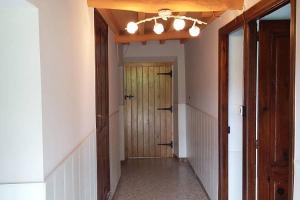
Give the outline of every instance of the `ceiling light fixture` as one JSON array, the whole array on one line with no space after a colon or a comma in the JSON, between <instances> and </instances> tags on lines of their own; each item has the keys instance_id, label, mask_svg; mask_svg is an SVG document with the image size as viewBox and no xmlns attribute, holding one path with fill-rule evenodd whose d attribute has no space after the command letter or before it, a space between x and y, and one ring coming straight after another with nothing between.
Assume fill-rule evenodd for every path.
<instances>
[{"instance_id":1,"label":"ceiling light fixture","mask_svg":"<svg viewBox=\"0 0 300 200\"><path fill-rule=\"evenodd\" d=\"M161 23L157 23L156 18L155 20L155 24L153 30L156 34L162 34L160 33L164 32L164 28L162 24Z\"/></svg>"},{"instance_id":2,"label":"ceiling light fixture","mask_svg":"<svg viewBox=\"0 0 300 200\"><path fill-rule=\"evenodd\" d=\"M184 29L185 25L185 21L184 20L180 18L176 18L174 21L173 26L176 31L180 31Z\"/></svg>"},{"instance_id":3,"label":"ceiling light fixture","mask_svg":"<svg viewBox=\"0 0 300 200\"><path fill-rule=\"evenodd\" d=\"M200 34L200 28L195 25L195 22L193 25L189 30L189 34L193 37L198 37Z\"/></svg>"},{"instance_id":4,"label":"ceiling light fixture","mask_svg":"<svg viewBox=\"0 0 300 200\"><path fill-rule=\"evenodd\" d=\"M128 33L132 34L136 33L136 32L138 29L138 25L134 22L130 22L127 24L127 28L126 29Z\"/></svg>"},{"instance_id":5,"label":"ceiling light fixture","mask_svg":"<svg viewBox=\"0 0 300 200\"><path fill-rule=\"evenodd\" d=\"M158 16L153 17L151 18L147 18L143 20L136 22L129 22L126 29L128 33L132 34L136 33L138 29L138 25L144 23L152 21L154 21L154 26L153 30L156 34L160 34L164 32L164 28L162 24L157 22L157 20L161 19L166 21L167 20L171 18L173 18L174 19L173 26L176 31L180 31L184 29L185 27L186 22L184 21L191 21L193 22L193 26L189 29L189 34L193 37L198 37L200 33L200 28L196 25L206 24L208 24L200 20L185 16L177 16L173 15L171 10L167 9L163 9L158 12Z\"/></svg>"}]
</instances>

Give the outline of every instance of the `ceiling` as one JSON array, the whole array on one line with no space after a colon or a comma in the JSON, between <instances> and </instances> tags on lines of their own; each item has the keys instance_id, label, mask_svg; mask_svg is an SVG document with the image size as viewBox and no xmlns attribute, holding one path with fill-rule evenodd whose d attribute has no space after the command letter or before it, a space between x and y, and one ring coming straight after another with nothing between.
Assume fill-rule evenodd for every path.
<instances>
[{"instance_id":1,"label":"ceiling","mask_svg":"<svg viewBox=\"0 0 300 200\"><path fill-rule=\"evenodd\" d=\"M132 21L136 22L150 17L157 16L157 11L163 8L167 8L172 10L174 15L182 15L198 19L209 24L221 15L225 11L229 9L242 9L243 0L88 0L89 6L97 8L115 35L116 42L121 43L141 42L145 44L150 40L157 40L163 43L167 40L179 40L183 42L191 38L187 30L192 26L192 22L186 20L186 28L181 31L174 31L172 24L174 19L168 19L167 21L159 20L163 25L165 29L164 33L158 35L153 32L154 21L148 22L144 24L140 24L138 32L133 35L128 34L125 29L128 22ZM205 25L200 25L201 29L205 28Z\"/></svg>"}]
</instances>

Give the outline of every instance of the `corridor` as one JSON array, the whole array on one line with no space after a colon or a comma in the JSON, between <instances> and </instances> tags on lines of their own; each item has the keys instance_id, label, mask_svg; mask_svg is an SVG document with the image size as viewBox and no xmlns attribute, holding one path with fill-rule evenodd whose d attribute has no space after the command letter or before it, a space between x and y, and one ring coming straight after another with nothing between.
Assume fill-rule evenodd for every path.
<instances>
[{"instance_id":1,"label":"corridor","mask_svg":"<svg viewBox=\"0 0 300 200\"><path fill-rule=\"evenodd\" d=\"M192 170L187 162L180 162L174 159L129 159L122 167L122 174L117 191L113 200L162 200L206 200L208 199Z\"/></svg>"}]
</instances>

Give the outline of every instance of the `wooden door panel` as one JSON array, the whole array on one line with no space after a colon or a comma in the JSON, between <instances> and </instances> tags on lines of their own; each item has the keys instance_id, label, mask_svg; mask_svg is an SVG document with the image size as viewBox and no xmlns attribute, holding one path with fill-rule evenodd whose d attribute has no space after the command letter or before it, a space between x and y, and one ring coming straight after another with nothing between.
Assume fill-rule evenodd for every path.
<instances>
[{"instance_id":1,"label":"wooden door panel","mask_svg":"<svg viewBox=\"0 0 300 200\"><path fill-rule=\"evenodd\" d=\"M158 144L169 143L172 141L172 112L164 110L158 110L158 109L172 106L172 78L167 75L159 75L159 73L163 73L170 72L172 68L171 64L165 63L130 63L125 66L125 84L124 82L125 90L125 96L134 96L134 98L127 98L125 104L125 117L126 115L125 124L126 138L127 144L127 157L172 157L173 152L171 147Z\"/></svg>"},{"instance_id":2,"label":"wooden door panel","mask_svg":"<svg viewBox=\"0 0 300 200\"><path fill-rule=\"evenodd\" d=\"M161 97L159 93L160 93L160 78L159 76L155 76L159 73L160 73L160 69L159 66L155 66L157 67L154 67L154 73L153 75L155 80L154 81L154 93L155 101L154 110L154 114L155 122L154 120L155 136L155 157L161 157L161 146L156 145L160 143L161 143L161 118L160 111L156 110L160 107L161 107L161 101L160 99Z\"/></svg>"},{"instance_id":3,"label":"wooden door panel","mask_svg":"<svg viewBox=\"0 0 300 200\"><path fill-rule=\"evenodd\" d=\"M142 70L142 91L143 99L142 103L143 121L143 130L144 134L143 140L144 144L143 150L144 148L143 156L145 157L149 157L151 156L150 151L150 142L149 123L149 67L143 67Z\"/></svg>"},{"instance_id":4,"label":"wooden door panel","mask_svg":"<svg viewBox=\"0 0 300 200\"><path fill-rule=\"evenodd\" d=\"M149 74L148 78L149 82L148 81L149 93L149 107L148 111L149 115L149 149L149 157L155 157L156 149L156 145L155 140L156 142L155 133L155 92L155 75L154 77L155 71L155 67L151 67L151 66L147 69L149 69Z\"/></svg>"},{"instance_id":5,"label":"wooden door panel","mask_svg":"<svg viewBox=\"0 0 300 200\"><path fill-rule=\"evenodd\" d=\"M125 123L126 147L126 155L132 155L132 143L131 136L132 138L131 132L132 134L131 117L132 110L131 109L132 105L132 101L127 101L125 98L125 110L124 108L125 116ZM124 82L125 94L132 94L131 85L131 68L125 68L125 72L126 76L124 78ZM124 97L127 98L129 97Z\"/></svg>"},{"instance_id":6,"label":"wooden door panel","mask_svg":"<svg viewBox=\"0 0 300 200\"><path fill-rule=\"evenodd\" d=\"M166 135L167 141L168 143L171 137L172 142L173 140L173 134L172 136L173 129L173 125L172 120L173 122L173 117L172 112L165 112L166 114ZM172 79L170 78L166 78L166 106L168 107L173 105L172 100ZM171 148L166 148L166 157L172 157L172 155L173 153ZM168 72L172 71L171 65L166 68L166 72Z\"/></svg>"},{"instance_id":7,"label":"wooden door panel","mask_svg":"<svg viewBox=\"0 0 300 200\"><path fill-rule=\"evenodd\" d=\"M143 67L136 67L137 75L136 74L137 84L137 100L136 98L137 104L137 138L138 144L137 151L137 157L143 157L144 155L144 132L143 128L144 124L143 117Z\"/></svg>"},{"instance_id":8,"label":"wooden door panel","mask_svg":"<svg viewBox=\"0 0 300 200\"><path fill-rule=\"evenodd\" d=\"M132 148L131 146L132 152L132 157L138 157L138 136L137 138L138 132L138 117L137 119L138 113L138 102L137 89L138 91L137 84L137 68L135 67L131 67L131 94L129 94L133 96L133 99L130 99L126 101L131 101L131 142Z\"/></svg>"},{"instance_id":9,"label":"wooden door panel","mask_svg":"<svg viewBox=\"0 0 300 200\"><path fill-rule=\"evenodd\" d=\"M291 134L290 123L292 111L290 95L290 55L289 36L290 32L289 25L289 21L260 21L259 44L260 44L259 67L259 85L258 134L259 139L258 160L258 176L259 200L281 200L289 198L288 190L289 180L289 156L291 144Z\"/></svg>"},{"instance_id":10,"label":"wooden door panel","mask_svg":"<svg viewBox=\"0 0 300 200\"><path fill-rule=\"evenodd\" d=\"M164 76L159 76L159 86L160 88L158 94L159 92L160 100L160 106L156 109L168 107L170 105L166 105L166 77ZM158 111L160 115L160 134L161 138L160 143L163 144L168 143L166 136L166 112ZM162 146L160 147L161 151L161 157L167 157L166 154L166 148L169 148L166 146ZM160 73L166 73L166 67L162 66L160 66L159 69L160 69Z\"/></svg>"},{"instance_id":11,"label":"wooden door panel","mask_svg":"<svg viewBox=\"0 0 300 200\"><path fill-rule=\"evenodd\" d=\"M95 12L95 55L96 75L95 79L96 107L96 132L97 154L97 196L98 200L105 200L109 199L110 191L110 176L109 153L109 120L108 87L108 30L107 25L96 9Z\"/></svg>"}]
</instances>

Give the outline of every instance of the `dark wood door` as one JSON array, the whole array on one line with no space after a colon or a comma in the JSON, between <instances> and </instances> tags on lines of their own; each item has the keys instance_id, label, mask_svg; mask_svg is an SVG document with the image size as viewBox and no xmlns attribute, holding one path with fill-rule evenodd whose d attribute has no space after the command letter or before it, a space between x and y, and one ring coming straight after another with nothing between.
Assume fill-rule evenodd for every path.
<instances>
[{"instance_id":1,"label":"dark wood door","mask_svg":"<svg viewBox=\"0 0 300 200\"><path fill-rule=\"evenodd\" d=\"M97 190L98 200L108 200L110 193L110 177L109 154L109 110L108 87L108 29L107 25L97 10L95 10L95 47L96 81L95 80L96 88L96 110L97 148Z\"/></svg>"},{"instance_id":2,"label":"dark wood door","mask_svg":"<svg viewBox=\"0 0 300 200\"><path fill-rule=\"evenodd\" d=\"M258 156L258 194L259 200L286 200L290 198L289 189L290 182L289 177L289 165L291 142L292 132L291 134L290 120L292 120L292 101L290 93L290 21L261 21L259 32L259 44L260 48L259 59L259 91L258 95L259 100L258 121L258 137L259 141Z\"/></svg>"}]
</instances>

